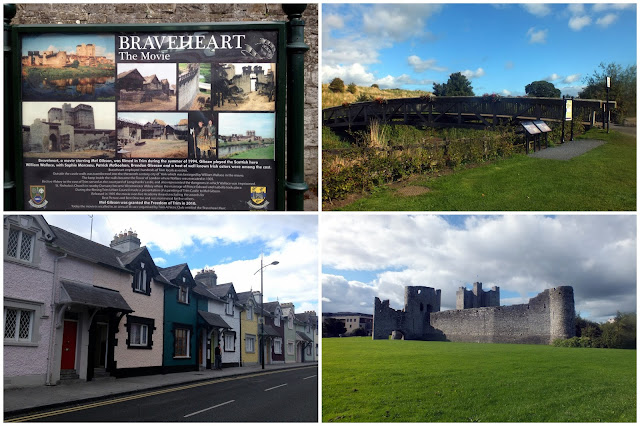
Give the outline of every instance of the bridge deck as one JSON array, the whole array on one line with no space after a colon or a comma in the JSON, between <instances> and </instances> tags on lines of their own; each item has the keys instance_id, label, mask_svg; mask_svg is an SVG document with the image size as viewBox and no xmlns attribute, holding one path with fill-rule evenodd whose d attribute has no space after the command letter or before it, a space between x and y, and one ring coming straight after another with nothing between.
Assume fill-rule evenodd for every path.
<instances>
[{"instance_id":1,"label":"bridge deck","mask_svg":"<svg viewBox=\"0 0 640 426\"><path fill-rule=\"evenodd\" d=\"M432 127L491 127L508 122L532 120L561 121L564 116L563 100L555 98L501 98L495 101L488 97L420 97L388 100L384 102L364 102L324 109L323 114L323 125L332 128L365 126L374 119L387 124L421 125ZM573 116L585 123L592 125L601 120L603 108L607 102L599 100L573 99ZM615 101L609 101L610 108L615 108Z\"/></svg>"}]
</instances>

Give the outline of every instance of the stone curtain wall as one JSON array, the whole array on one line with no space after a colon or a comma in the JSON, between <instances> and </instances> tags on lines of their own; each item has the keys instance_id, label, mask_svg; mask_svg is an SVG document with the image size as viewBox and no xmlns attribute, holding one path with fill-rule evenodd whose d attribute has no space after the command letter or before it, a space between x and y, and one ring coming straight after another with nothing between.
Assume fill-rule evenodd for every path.
<instances>
[{"instance_id":1,"label":"stone curtain wall","mask_svg":"<svg viewBox=\"0 0 640 426\"><path fill-rule=\"evenodd\" d=\"M181 23L247 21L288 21L280 4L165 4L143 4L19 4L12 24L120 24ZM305 179L310 186L317 186L318 178L318 4L309 4L303 15L305 23L305 42L310 48L305 57L305 114L304 118L305 144Z\"/></svg>"},{"instance_id":2,"label":"stone curtain wall","mask_svg":"<svg viewBox=\"0 0 640 426\"><path fill-rule=\"evenodd\" d=\"M531 299L528 304L494 307L477 308L436 312L431 314L431 325L445 334L447 340L466 342L551 344L553 340L560 338L566 339L575 336L574 321L575 312L572 287L559 287L548 289Z\"/></svg>"},{"instance_id":3,"label":"stone curtain wall","mask_svg":"<svg viewBox=\"0 0 640 426\"><path fill-rule=\"evenodd\" d=\"M188 109L191 105L199 92L200 65L195 63L195 66L192 65L188 72L179 75L178 80L178 109L181 110Z\"/></svg>"}]
</instances>

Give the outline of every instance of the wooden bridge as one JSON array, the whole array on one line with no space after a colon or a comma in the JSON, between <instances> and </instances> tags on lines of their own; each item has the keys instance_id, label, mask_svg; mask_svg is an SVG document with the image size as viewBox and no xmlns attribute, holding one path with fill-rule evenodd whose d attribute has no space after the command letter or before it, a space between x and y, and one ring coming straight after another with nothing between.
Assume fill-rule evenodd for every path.
<instances>
[{"instance_id":1,"label":"wooden bridge","mask_svg":"<svg viewBox=\"0 0 640 426\"><path fill-rule=\"evenodd\" d=\"M487 128L509 123L532 120L561 121L564 116L563 98L502 97L497 99L490 96L474 97L426 97L407 98L355 103L345 106L332 107L323 110L323 125L330 128L361 127L368 125L371 120L377 120L384 124L398 124L433 127L458 127ZM593 126L604 117L603 111L606 101L597 100L573 99L573 117L580 120L586 125ZM609 101L609 108L615 108L615 101Z\"/></svg>"}]
</instances>

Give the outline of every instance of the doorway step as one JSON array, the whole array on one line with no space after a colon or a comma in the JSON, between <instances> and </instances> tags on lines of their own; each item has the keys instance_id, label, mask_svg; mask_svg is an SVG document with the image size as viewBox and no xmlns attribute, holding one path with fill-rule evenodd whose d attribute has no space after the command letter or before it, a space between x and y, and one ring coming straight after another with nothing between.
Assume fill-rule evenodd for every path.
<instances>
[{"instance_id":1,"label":"doorway step","mask_svg":"<svg viewBox=\"0 0 640 426\"><path fill-rule=\"evenodd\" d=\"M108 380L115 380L115 377L111 376L109 372L107 372L105 368L94 368L94 371L93 380L99 380L103 381Z\"/></svg>"},{"instance_id":2,"label":"doorway step","mask_svg":"<svg viewBox=\"0 0 640 426\"><path fill-rule=\"evenodd\" d=\"M60 384L71 384L80 382L79 376L76 371L77 370L71 369L62 369L60 373Z\"/></svg>"}]
</instances>

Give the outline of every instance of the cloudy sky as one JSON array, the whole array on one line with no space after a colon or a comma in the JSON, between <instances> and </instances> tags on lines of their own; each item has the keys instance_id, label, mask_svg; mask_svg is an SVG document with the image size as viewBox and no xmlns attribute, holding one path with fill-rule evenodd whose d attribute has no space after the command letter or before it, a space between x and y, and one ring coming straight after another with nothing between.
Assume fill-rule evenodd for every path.
<instances>
[{"instance_id":1,"label":"cloudy sky","mask_svg":"<svg viewBox=\"0 0 640 426\"><path fill-rule=\"evenodd\" d=\"M48 121L48 111L52 108L62 108L63 103L68 103L73 108L80 104L91 106L93 108L95 129L115 129L115 102L22 102L22 109L23 125L32 125L35 119L40 119L44 121Z\"/></svg>"},{"instance_id":2,"label":"cloudy sky","mask_svg":"<svg viewBox=\"0 0 640 426\"><path fill-rule=\"evenodd\" d=\"M576 95L583 88L583 79L593 73L601 62L615 62L625 67L636 63L636 7L634 3L610 4L586 4L323 4L322 9L323 24L322 81L326 84L336 77L365 87L375 83L384 88L397 88L431 90L434 83L445 83L451 73L461 72L469 78L476 94L497 93L506 96L525 95L524 87L533 81L549 80L566 95Z\"/></svg>"},{"instance_id":3,"label":"cloudy sky","mask_svg":"<svg viewBox=\"0 0 640 426\"><path fill-rule=\"evenodd\" d=\"M116 232L131 229L137 232L142 244L148 247L155 263L162 268L186 262L194 275L203 268L214 268L218 276L218 283L232 282L237 292L260 290L260 273L254 275L260 268L260 253L264 250L264 265L276 260L281 263L264 268L264 285L265 301L293 302L298 313L309 309L318 312L318 260L317 217L312 215L209 214L205 215L191 214L175 215L139 213L122 213L124 214L94 215L93 230L93 240L108 246ZM49 214L44 217L50 223L86 238L90 237L91 218L87 215L71 215Z\"/></svg>"},{"instance_id":4,"label":"cloudy sky","mask_svg":"<svg viewBox=\"0 0 640 426\"><path fill-rule=\"evenodd\" d=\"M77 45L84 44L94 44L96 48L96 56L105 56L110 59L114 60L115 40L113 35L82 34L83 36L58 34L57 35L47 34L34 34L26 36L22 39L22 50L24 57L30 51L37 51L42 52L48 50L56 52L61 51L75 54Z\"/></svg>"},{"instance_id":5,"label":"cloudy sky","mask_svg":"<svg viewBox=\"0 0 640 426\"><path fill-rule=\"evenodd\" d=\"M322 312L350 311L372 313L374 296L390 300L392 308L401 309L404 304L404 287L409 285L434 287L442 290L442 310L455 309L455 292L461 286L471 287L473 282L482 282L485 289L495 285L500 287L502 305L521 304L547 288L563 285L573 285L577 312L595 321L603 321L615 315L616 311L636 312L636 215L561 215L557 216L527 215L492 216L384 215L326 214L322 219Z\"/></svg>"}]
</instances>

